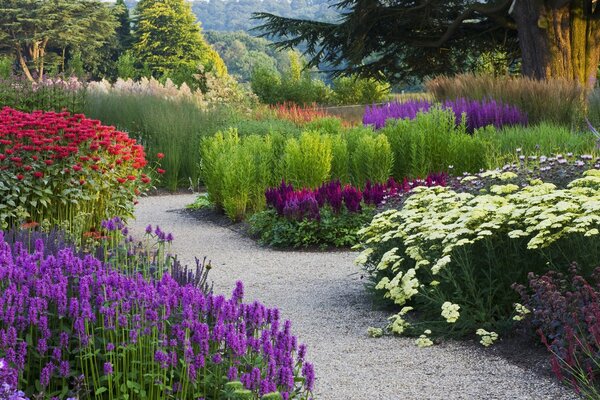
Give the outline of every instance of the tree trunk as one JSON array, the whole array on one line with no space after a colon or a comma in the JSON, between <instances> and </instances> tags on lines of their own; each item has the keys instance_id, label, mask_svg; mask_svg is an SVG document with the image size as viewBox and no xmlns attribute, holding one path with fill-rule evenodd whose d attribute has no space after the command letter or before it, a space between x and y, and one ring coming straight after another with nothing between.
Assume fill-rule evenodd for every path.
<instances>
[{"instance_id":1,"label":"tree trunk","mask_svg":"<svg viewBox=\"0 0 600 400\"><path fill-rule=\"evenodd\" d=\"M600 4L593 0L550 1L534 0L515 0L512 15L517 24L519 41L522 53L522 69L524 75L538 79L563 78L576 81L588 89L594 86L600 60Z\"/></svg>"},{"instance_id":2,"label":"tree trunk","mask_svg":"<svg viewBox=\"0 0 600 400\"><path fill-rule=\"evenodd\" d=\"M20 45L17 45L16 48L17 55L20 66L28 80L32 82L34 81L34 79L28 67L25 59L22 52Z\"/></svg>"}]
</instances>

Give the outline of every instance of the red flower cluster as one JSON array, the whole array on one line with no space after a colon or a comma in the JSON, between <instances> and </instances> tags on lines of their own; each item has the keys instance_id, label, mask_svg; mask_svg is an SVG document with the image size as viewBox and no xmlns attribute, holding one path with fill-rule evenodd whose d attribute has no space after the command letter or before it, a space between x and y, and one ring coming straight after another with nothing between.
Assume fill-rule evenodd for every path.
<instances>
[{"instance_id":1,"label":"red flower cluster","mask_svg":"<svg viewBox=\"0 0 600 400\"><path fill-rule=\"evenodd\" d=\"M119 165L125 164L134 169L141 169L147 164L143 148L125 133L118 131L113 127L101 125L100 121L89 119L80 114L71 115L66 112L61 113L36 111L32 113L26 113L7 108L0 110L0 170L12 170L20 180L24 178L24 172L31 172L34 177L39 178L43 177L46 168L60 163L63 173L79 172L88 168L103 174ZM134 175L126 175L126 180L136 180Z\"/></svg>"}]
</instances>

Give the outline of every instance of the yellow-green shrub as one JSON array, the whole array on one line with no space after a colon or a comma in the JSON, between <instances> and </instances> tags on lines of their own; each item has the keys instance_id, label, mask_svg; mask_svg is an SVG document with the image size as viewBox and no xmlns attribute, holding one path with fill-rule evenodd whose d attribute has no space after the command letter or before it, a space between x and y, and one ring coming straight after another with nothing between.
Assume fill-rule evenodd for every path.
<instances>
[{"instance_id":1,"label":"yellow-green shrub","mask_svg":"<svg viewBox=\"0 0 600 400\"><path fill-rule=\"evenodd\" d=\"M362 187L369 181L373 183L381 182L385 182L390 176L393 163L393 157L391 147L385 135L363 135L358 141L357 146L351 157L351 169L352 181L355 186Z\"/></svg>"},{"instance_id":2,"label":"yellow-green shrub","mask_svg":"<svg viewBox=\"0 0 600 400\"><path fill-rule=\"evenodd\" d=\"M328 179L331 170L332 152L332 142L331 137L327 135L323 135L316 131L307 131L302 133L298 139L292 138L288 140L285 148L283 157L285 169L284 176L286 182L290 183L295 187L306 187L313 188L317 187Z\"/></svg>"}]
</instances>

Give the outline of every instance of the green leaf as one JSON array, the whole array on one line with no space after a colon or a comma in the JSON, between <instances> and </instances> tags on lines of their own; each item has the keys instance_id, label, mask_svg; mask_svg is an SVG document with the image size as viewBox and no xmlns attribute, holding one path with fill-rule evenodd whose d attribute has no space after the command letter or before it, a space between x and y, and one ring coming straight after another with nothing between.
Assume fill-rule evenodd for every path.
<instances>
[{"instance_id":1,"label":"green leaf","mask_svg":"<svg viewBox=\"0 0 600 400\"><path fill-rule=\"evenodd\" d=\"M102 387L98 388L95 392L95 396L97 396L107 391L107 388L105 387Z\"/></svg>"}]
</instances>

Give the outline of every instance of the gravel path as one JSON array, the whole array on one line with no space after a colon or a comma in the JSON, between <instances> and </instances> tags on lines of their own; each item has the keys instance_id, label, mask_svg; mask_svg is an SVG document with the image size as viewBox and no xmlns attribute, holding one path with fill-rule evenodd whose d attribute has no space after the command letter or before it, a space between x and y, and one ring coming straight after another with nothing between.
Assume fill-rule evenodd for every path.
<instances>
[{"instance_id":1,"label":"gravel path","mask_svg":"<svg viewBox=\"0 0 600 400\"><path fill-rule=\"evenodd\" d=\"M420 350L414 344L414 339L393 337L373 339L366 336L368 326L383 326L387 316L386 312L374 311L364 290L358 268L353 264L354 254L350 252L282 252L263 248L232 230L207 222L201 221L178 211L195 199L193 195L169 195L143 198L137 207L136 220L130 224L133 230L139 237L147 224L159 225L163 231L172 232L175 238L174 251L185 262L192 264L195 256L211 258L214 267L211 273L216 292L229 293L238 279L245 283L247 301L258 300L269 306L279 306L284 318L293 321L293 330L308 347L309 359L314 362L317 375L316 399L324 400L463 399L573 399L569 392L550 380L513 364L487 350L461 343L449 342Z\"/></svg>"}]
</instances>

